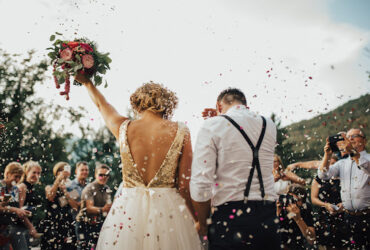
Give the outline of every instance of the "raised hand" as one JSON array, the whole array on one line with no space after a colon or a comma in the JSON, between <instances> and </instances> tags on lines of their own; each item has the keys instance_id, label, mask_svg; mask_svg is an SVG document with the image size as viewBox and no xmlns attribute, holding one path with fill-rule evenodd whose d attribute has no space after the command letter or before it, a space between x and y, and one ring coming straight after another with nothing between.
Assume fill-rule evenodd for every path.
<instances>
[{"instance_id":1,"label":"raised hand","mask_svg":"<svg viewBox=\"0 0 370 250\"><path fill-rule=\"evenodd\" d=\"M332 150L330 146L329 140L330 139L326 138L326 143L324 149L324 153L327 153L325 154L331 155L332 154Z\"/></svg>"},{"instance_id":2,"label":"raised hand","mask_svg":"<svg viewBox=\"0 0 370 250\"><path fill-rule=\"evenodd\" d=\"M87 74L85 74L80 71L79 71L75 77L75 81L79 82L79 83L84 85L92 82L91 81L86 75Z\"/></svg>"},{"instance_id":3,"label":"raised hand","mask_svg":"<svg viewBox=\"0 0 370 250\"><path fill-rule=\"evenodd\" d=\"M205 119L210 118L216 116L217 116L217 112L216 109L210 108L205 108L202 113L202 117Z\"/></svg>"}]
</instances>

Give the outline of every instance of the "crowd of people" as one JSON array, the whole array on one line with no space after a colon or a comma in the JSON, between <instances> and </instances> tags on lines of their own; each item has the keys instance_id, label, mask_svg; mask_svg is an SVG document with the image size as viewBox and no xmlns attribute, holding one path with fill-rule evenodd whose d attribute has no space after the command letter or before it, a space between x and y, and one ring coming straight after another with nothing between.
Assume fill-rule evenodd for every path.
<instances>
[{"instance_id":1,"label":"crowd of people","mask_svg":"<svg viewBox=\"0 0 370 250\"><path fill-rule=\"evenodd\" d=\"M45 216L37 226L32 224L32 217L42 205L42 198L36 195L35 188L39 181L42 168L36 161L28 161L22 165L17 162L11 162L5 167L4 178L0 183L0 192L2 199L0 206L1 244L0 249L9 249L20 250L30 249L33 241L39 239L41 249L92 249L96 244L103 221L112 206L112 191L106 184L111 170L106 164L100 164L95 169L95 178L92 182L88 183L89 168L87 162L77 162L75 170L75 178L71 181L71 166L65 162L59 162L53 167L54 182L45 187Z\"/></svg>"},{"instance_id":2,"label":"crowd of people","mask_svg":"<svg viewBox=\"0 0 370 250\"><path fill-rule=\"evenodd\" d=\"M37 225L32 225L32 216L42 202L33 191L39 180L42 168L37 162L31 161L25 163L11 162L5 168L4 179L0 181L0 221L1 249L28 249L31 239L41 238L41 249L205 249L215 250L228 249L314 249L318 247L329 249L370 249L370 155L365 151L366 137L361 129L351 129L346 133L338 133L335 143L327 139L322 160L306 162L298 162L285 167L280 157L274 154L276 143L276 127L272 120L255 114L248 110L244 94L239 89L225 89L217 98L216 109L207 109L202 113L206 120L200 129L193 154L188 128L183 124L168 121L177 103L175 94L157 83L143 84L130 98L134 110L141 114L141 118L133 121L119 115L87 78L80 74L75 79L86 86L90 95L102 114L107 125L120 144L123 180L116 194L106 185L111 168L106 165L99 165L95 168L94 181L88 184L89 167L85 161L76 164L75 179L71 180L71 166L65 162L58 162L53 169L55 180L45 188L46 206L46 217ZM314 169L317 173L312 183L293 172L298 168ZM306 189L311 183L310 192Z\"/></svg>"}]
</instances>

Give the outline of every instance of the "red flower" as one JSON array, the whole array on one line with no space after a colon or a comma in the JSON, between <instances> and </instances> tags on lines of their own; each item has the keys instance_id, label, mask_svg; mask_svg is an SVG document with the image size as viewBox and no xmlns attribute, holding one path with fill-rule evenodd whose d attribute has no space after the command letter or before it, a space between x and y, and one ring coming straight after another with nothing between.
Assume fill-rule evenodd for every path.
<instances>
[{"instance_id":1,"label":"red flower","mask_svg":"<svg viewBox=\"0 0 370 250\"><path fill-rule=\"evenodd\" d=\"M67 48L65 49L60 52L60 56L63 60L68 61L72 59L72 55L73 53L71 49Z\"/></svg>"},{"instance_id":2,"label":"red flower","mask_svg":"<svg viewBox=\"0 0 370 250\"><path fill-rule=\"evenodd\" d=\"M81 48L82 48L89 52L93 52L93 50L91 46L89 44L85 43L82 43L80 44Z\"/></svg>"},{"instance_id":3,"label":"red flower","mask_svg":"<svg viewBox=\"0 0 370 250\"><path fill-rule=\"evenodd\" d=\"M77 42L71 41L73 42L68 42L68 44L67 44L69 47L73 49L74 48L78 46L80 44Z\"/></svg>"},{"instance_id":4,"label":"red flower","mask_svg":"<svg viewBox=\"0 0 370 250\"><path fill-rule=\"evenodd\" d=\"M94 59L92 55L88 54L84 55L82 57L82 63L84 67L84 68L88 69L93 67L94 65Z\"/></svg>"}]
</instances>

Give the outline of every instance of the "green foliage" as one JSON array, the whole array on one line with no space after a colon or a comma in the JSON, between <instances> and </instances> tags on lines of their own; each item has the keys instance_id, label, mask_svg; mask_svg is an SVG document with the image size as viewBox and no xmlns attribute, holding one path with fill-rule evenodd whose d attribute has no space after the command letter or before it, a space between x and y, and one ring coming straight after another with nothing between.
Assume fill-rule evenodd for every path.
<instances>
[{"instance_id":1,"label":"green foliage","mask_svg":"<svg viewBox=\"0 0 370 250\"><path fill-rule=\"evenodd\" d=\"M283 162L284 166L286 166L291 163L294 159L294 153L292 148L293 144L294 143L288 142L287 141L288 136L287 133L287 128L281 127L281 120L276 117L276 114L272 113L271 118L274 122L276 126L277 130L277 134L276 138L277 142L277 145L275 149L275 154L276 154L281 157L281 158Z\"/></svg>"},{"instance_id":2,"label":"green foliage","mask_svg":"<svg viewBox=\"0 0 370 250\"><path fill-rule=\"evenodd\" d=\"M366 94L357 99L350 101L330 112L315 117L309 120L304 120L286 127L289 137L284 143L294 144L292 149L296 152L295 161L318 160L322 159L325 141L328 136L333 135L341 131L347 131L351 128L361 128L368 137L370 134L370 130L369 126L370 122L370 94ZM370 144L370 140L367 140L367 149L369 149Z\"/></svg>"}]
</instances>

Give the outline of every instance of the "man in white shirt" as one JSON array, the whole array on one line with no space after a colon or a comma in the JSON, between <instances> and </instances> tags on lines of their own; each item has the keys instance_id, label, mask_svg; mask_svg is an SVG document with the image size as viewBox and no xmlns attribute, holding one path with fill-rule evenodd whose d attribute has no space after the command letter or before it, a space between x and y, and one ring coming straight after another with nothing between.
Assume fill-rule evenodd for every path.
<instances>
[{"instance_id":1,"label":"man in white shirt","mask_svg":"<svg viewBox=\"0 0 370 250\"><path fill-rule=\"evenodd\" d=\"M370 249L370 155L365 151L366 141L366 135L359 129L350 129L347 134L343 133L344 143L340 143L338 146L341 150L350 155L348 158L338 161L329 167L329 163L332 152L328 138L324 150L324 158L321 166L318 170L318 178L327 180L333 177L339 177L341 184L341 193L342 207L345 211L345 216L346 224L349 228L348 231L350 234L348 239L345 239L351 249Z\"/></svg>"},{"instance_id":2,"label":"man in white shirt","mask_svg":"<svg viewBox=\"0 0 370 250\"><path fill-rule=\"evenodd\" d=\"M274 179L272 174L274 150L276 143L276 126L270 119L266 119L249 111L246 105L246 98L240 90L231 88L223 91L217 99L216 110L206 109L203 115L213 117L206 120L200 130L195 147L190 185L191 198L199 220L199 234L206 239L208 235L210 249L280 249L280 239L277 233L277 223L275 201L278 197L274 191ZM211 219L208 218L213 206ZM209 224L207 233L207 224Z\"/></svg>"}]
</instances>

